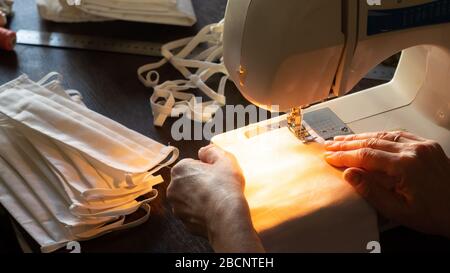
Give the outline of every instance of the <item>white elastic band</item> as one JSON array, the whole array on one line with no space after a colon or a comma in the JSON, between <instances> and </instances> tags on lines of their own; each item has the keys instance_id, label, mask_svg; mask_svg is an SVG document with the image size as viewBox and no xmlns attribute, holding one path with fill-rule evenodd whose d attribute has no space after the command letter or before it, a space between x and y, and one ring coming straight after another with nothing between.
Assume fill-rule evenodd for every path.
<instances>
[{"instance_id":1,"label":"white elastic band","mask_svg":"<svg viewBox=\"0 0 450 273\"><path fill-rule=\"evenodd\" d=\"M38 81L36 83L41 86L48 89L53 85L58 84L56 85L60 85L63 81L63 77L60 73L56 72L51 72ZM79 91L72 89L68 89L70 90L64 90L65 92L73 101L85 106L83 101L83 97L81 93Z\"/></svg>"},{"instance_id":2,"label":"white elastic band","mask_svg":"<svg viewBox=\"0 0 450 273\"><path fill-rule=\"evenodd\" d=\"M150 194L150 196L157 196L158 193L156 189L153 189L148 187L145 189L143 189L139 192L125 196L121 201L112 203L106 202L102 204L97 204L93 205L85 204L75 203L70 206L70 211L75 215L80 216L99 215L98 213L106 213L110 216L121 216L119 215L110 215L112 209L124 206L134 201L140 197ZM87 214L86 211L90 211Z\"/></svg>"},{"instance_id":3,"label":"white elastic band","mask_svg":"<svg viewBox=\"0 0 450 273\"><path fill-rule=\"evenodd\" d=\"M187 38L171 42L162 47L161 52L164 58L158 62L145 65L138 69L138 79L147 87L155 89L150 99L150 103L153 113L155 126L162 126L168 117L179 117L184 114L191 119L200 122L207 122L212 119L217 111L226 104L225 87L229 76L223 62L223 21L204 27L195 37ZM156 69L164 65L169 62L184 76L184 80L167 81L159 85L160 76ZM217 92L207 85L207 81L216 74L222 74ZM198 102L202 99L188 92L191 89L198 89L207 97L212 100L205 102ZM203 43L207 43L209 47L198 53L193 52ZM175 56L173 52L181 48Z\"/></svg>"},{"instance_id":4,"label":"white elastic band","mask_svg":"<svg viewBox=\"0 0 450 273\"><path fill-rule=\"evenodd\" d=\"M88 201L92 201L101 200L106 197L109 198L119 198L124 196L141 192L146 189L150 189L154 186L164 182L163 178L160 176L155 177L151 175L148 175L144 178L142 183L135 185L131 187L118 188L114 189L102 189L96 188L85 191L80 195Z\"/></svg>"},{"instance_id":5,"label":"white elastic band","mask_svg":"<svg viewBox=\"0 0 450 273\"><path fill-rule=\"evenodd\" d=\"M80 217L113 217L125 215L129 215L137 211L142 204L147 204L156 199L158 195L158 191L156 189L152 189L150 192L152 193L149 197L142 201L134 201L128 202L129 204L133 202L135 202L135 204L129 207L121 209L118 207L107 210L96 212L87 212L77 211L77 208L72 206L69 208L71 212Z\"/></svg>"},{"instance_id":6,"label":"white elastic band","mask_svg":"<svg viewBox=\"0 0 450 273\"><path fill-rule=\"evenodd\" d=\"M51 72L38 81L36 83L45 87L47 85L53 82L53 81L62 82L63 78L62 75L57 72ZM50 79L55 78L52 80Z\"/></svg>"},{"instance_id":7,"label":"white elastic band","mask_svg":"<svg viewBox=\"0 0 450 273\"><path fill-rule=\"evenodd\" d=\"M144 223L148 220L150 215L151 209L149 203L141 203L137 209L142 209L146 212L143 216L129 223L125 223L125 217L122 217L117 221L111 224L102 227L92 231L84 232L86 233L76 234L75 236L77 240L84 240L96 238L100 236L113 231L117 231L135 227Z\"/></svg>"}]
</instances>

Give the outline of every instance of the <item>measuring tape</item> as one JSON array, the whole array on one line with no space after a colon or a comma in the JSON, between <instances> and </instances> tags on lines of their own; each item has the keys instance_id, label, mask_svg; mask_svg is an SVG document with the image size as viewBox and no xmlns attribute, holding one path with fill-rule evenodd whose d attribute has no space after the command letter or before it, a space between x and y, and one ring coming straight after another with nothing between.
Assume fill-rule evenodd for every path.
<instances>
[{"instance_id":1,"label":"measuring tape","mask_svg":"<svg viewBox=\"0 0 450 273\"><path fill-rule=\"evenodd\" d=\"M149 42L126 40L122 40L100 37L94 36L78 35L59 33L52 33L27 30L19 30L17 33L17 44L62 48L78 49L130 54L161 57L161 48L162 44Z\"/></svg>"},{"instance_id":2,"label":"measuring tape","mask_svg":"<svg viewBox=\"0 0 450 273\"><path fill-rule=\"evenodd\" d=\"M19 30L17 33L17 44L63 48L90 50L119 53L161 57L161 48L162 44L149 42L126 40L121 40L94 36L78 35L59 33L52 33L27 30ZM380 65L368 73L365 78L372 79L390 81L393 77L395 72L395 68Z\"/></svg>"}]
</instances>

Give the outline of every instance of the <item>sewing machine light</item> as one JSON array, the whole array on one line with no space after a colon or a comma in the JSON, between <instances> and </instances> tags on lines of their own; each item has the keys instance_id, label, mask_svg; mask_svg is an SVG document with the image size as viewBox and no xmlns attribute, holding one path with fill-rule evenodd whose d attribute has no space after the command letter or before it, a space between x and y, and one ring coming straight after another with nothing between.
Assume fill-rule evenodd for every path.
<instances>
[{"instance_id":1,"label":"sewing machine light","mask_svg":"<svg viewBox=\"0 0 450 273\"><path fill-rule=\"evenodd\" d=\"M246 75L247 75L246 71L243 66L240 66L239 69L239 83L241 87L244 87L245 83Z\"/></svg>"}]
</instances>

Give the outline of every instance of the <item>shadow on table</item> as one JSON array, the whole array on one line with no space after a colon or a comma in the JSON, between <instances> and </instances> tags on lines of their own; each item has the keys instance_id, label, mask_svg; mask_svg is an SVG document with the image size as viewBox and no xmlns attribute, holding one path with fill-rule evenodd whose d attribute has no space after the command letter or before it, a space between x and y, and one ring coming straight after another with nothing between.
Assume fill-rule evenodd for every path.
<instances>
[{"instance_id":1,"label":"shadow on table","mask_svg":"<svg viewBox=\"0 0 450 273\"><path fill-rule=\"evenodd\" d=\"M14 72L16 71L18 66L19 66L19 60L16 52L14 51L6 51L0 50L0 68L3 72L7 71L8 72Z\"/></svg>"}]
</instances>

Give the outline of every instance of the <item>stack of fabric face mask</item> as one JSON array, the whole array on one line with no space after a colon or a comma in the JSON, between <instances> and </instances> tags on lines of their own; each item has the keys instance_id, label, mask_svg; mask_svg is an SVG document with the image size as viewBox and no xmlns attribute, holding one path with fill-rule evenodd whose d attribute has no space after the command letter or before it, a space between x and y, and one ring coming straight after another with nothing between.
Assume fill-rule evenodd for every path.
<instances>
[{"instance_id":1,"label":"stack of fabric face mask","mask_svg":"<svg viewBox=\"0 0 450 273\"><path fill-rule=\"evenodd\" d=\"M58 74L51 74L37 84L24 76L0 87L0 202L23 228L41 245L42 252L50 252L65 246L67 242L87 240L115 230L132 227L142 223L148 219L150 211L149 202L156 197L157 191L152 187L164 181L161 177L153 175L156 171L174 162L178 155L177 148L162 145L86 108L82 102L78 92L62 89L59 78L49 81ZM141 217L133 222L127 222L127 216L136 213Z\"/></svg>"},{"instance_id":2,"label":"stack of fabric face mask","mask_svg":"<svg viewBox=\"0 0 450 273\"><path fill-rule=\"evenodd\" d=\"M37 2L41 16L45 19L60 22L71 22L90 21L109 20L113 19L164 24L174 25L191 26L196 23L196 19L191 0L88 0L72 1L69 6L68 0L37 0Z\"/></svg>"},{"instance_id":3,"label":"stack of fabric face mask","mask_svg":"<svg viewBox=\"0 0 450 273\"><path fill-rule=\"evenodd\" d=\"M69 5L68 1L64 0L36 0L36 2L40 16L46 20L57 22L71 23L84 22L107 21L111 19L90 14L84 12L78 8L74 5Z\"/></svg>"}]
</instances>

